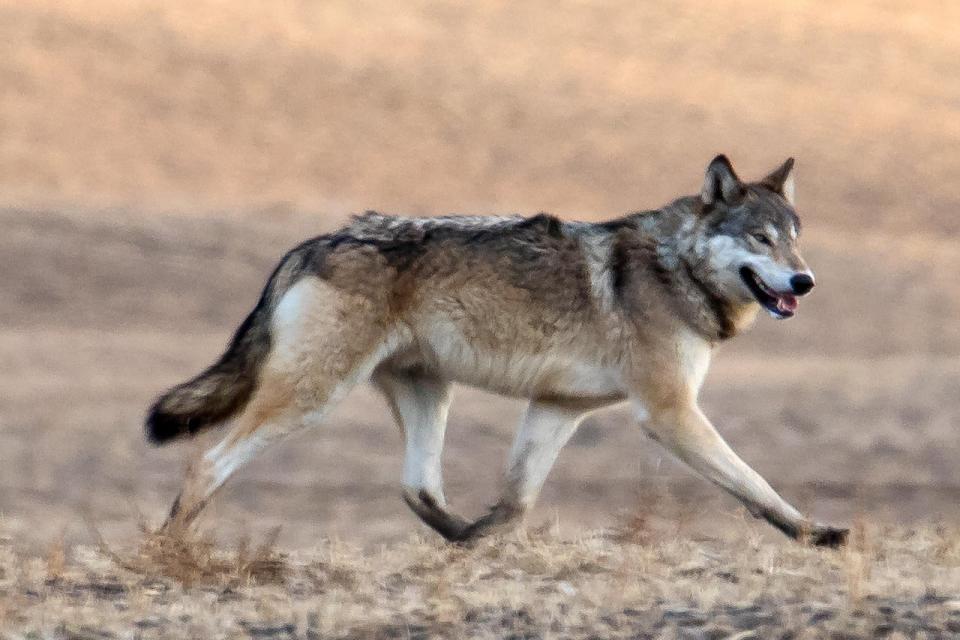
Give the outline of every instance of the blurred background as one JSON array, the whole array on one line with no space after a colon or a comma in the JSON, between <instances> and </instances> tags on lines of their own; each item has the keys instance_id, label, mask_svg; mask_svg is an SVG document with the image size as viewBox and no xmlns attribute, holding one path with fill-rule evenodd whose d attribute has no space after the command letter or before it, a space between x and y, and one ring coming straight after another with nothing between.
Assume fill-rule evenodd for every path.
<instances>
[{"instance_id":1,"label":"blurred background","mask_svg":"<svg viewBox=\"0 0 960 640\"><path fill-rule=\"evenodd\" d=\"M150 449L142 439L142 415L156 394L212 362L254 302L274 263L287 248L366 209L419 215L552 212L566 219L602 220L698 191L705 164L718 152L729 154L742 177L755 179L795 155L805 251L820 284L793 321L767 320L719 352L703 392L703 407L742 456L790 500L824 520L960 521L960 81L960 5L948 2L644 2L480 2L53 0L0 0L0 509L0 526L26 540L89 537L86 520L115 540L135 534L138 520L158 523L178 488L184 464L211 440ZM399 499L400 437L381 399L361 388L320 428L291 438L243 469L213 503L204 523L223 533L283 525L281 543L300 546L326 535L375 544L424 531ZM589 419L562 454L530 522L558 526L567 535L654 513L668 526L703 531L744 524L737 504L678 465L616 408ZM455 399L446 452L447 494L456 510L473 516L491 502L521 404L462 388Z\"/></svg>"}]
</instances>

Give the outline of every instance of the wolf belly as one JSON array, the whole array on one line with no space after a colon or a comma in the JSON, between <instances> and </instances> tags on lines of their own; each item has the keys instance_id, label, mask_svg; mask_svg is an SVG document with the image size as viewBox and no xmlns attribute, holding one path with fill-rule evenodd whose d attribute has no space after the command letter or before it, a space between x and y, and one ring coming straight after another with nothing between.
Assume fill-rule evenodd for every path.
<instances>
[{"instance_id":1,"label":"wolf belly","mask_svg":"<svg viewBox=\"0 0 960 640\"><path fill-rule=\"evenodd\" d=\"M591 399L622 397L623 391L619 370L567 346L544 344L537 349L530 349L528 345L471 340L457 327L447 323L431 323L429 331L421 332L413 348L397 356L395 363L402 367L421 367L444 379L505 395L524 398L538 397Z\"/></svg>"}]
</instances>

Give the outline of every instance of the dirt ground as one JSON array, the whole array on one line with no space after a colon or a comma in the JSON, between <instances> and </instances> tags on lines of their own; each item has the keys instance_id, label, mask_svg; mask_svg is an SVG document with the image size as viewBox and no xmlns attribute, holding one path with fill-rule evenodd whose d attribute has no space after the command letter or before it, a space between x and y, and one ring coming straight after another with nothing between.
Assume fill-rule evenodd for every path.
<instances>
[{"instance_id":1,"label":"dirt ground","mask_svg":"<svg viewBox=\"0 0 960 640\"><path fill-rule=\"evenodd\" d=\"M162 610L157 628L138 626L140 636L204 634L178 617L193 596L221 603L221 591L152 587L149 575L123 572L92 548L98 534L125 554L142 544L139 522L157 523L176 492L184 464L215 437L155 450L142 439L142 414L156 394L210 363L250 307L282 252L368 208L416 214L550 211L569 219L603 219L695 192L708 159L725 151L747 178L796 155L804 247L819 284L793 321L766 320L719 352L704 387L703 407L742 456L793 502L822 520L866 523L881 536L865 562L886 577L872 587L874 613L895 600L921 620L930 606L938 634L948 635L960 582L948 562L960 518L960 293L960 110L958 8L938 2L770 3L627 2L411 3L391 8L372 2L0 1L0 444L0 532L6 557L0 569L1 626L84 637L85 608ZM564 450L529 524L551 532L529 548L514 543L484 569L493 547L466 552L441 549L399 500L400 436L380 398L364 387L353 393L324 426L285 441L243 469L213 503L203 523L225 549L280 527L277 544L292 572L282 583L243 590L217 613L235 632L259 636L237 611L285 591L344 611L342 625L320 612L329 635L361 630L354 608L391 600L393 573L414 566L446 567L437 578L421 567L409 590L439 589L460 604L450 620L429 609L453 636L510 614L545 637L588 635L589 623L609 614L619 622L600 636L668 633L625 613L634 597L645 612L687 607L709 621L695 630L743 630L716 606L780 607L792 593L783 628L802 626L819 602L837 611L851 600L843 555L797 549L744 515L733 501L694 477L644 437L621 408L589 419ZM491 502L520 403L460 388L454 403L445 458L447 493L457 511L474 516ZM553 565L470 594L465 574L570 552L603 569L570 578L577 595L586 580L593 604L551 636L547 618L508 603L513 589L543 589ZM342 546L359 581L373 581L365 600L303 584ZM648 568L671 584L690 556L708 562L709 592L737 591L727 599L685 595L683 583L660 592L639 576ZM654 543L611 541L597 533L649 512L680 535ZM385 607L364 633L379 638L414 608ZM868 635L874 628L838 613L822 619L828 630ZM72 621L34 617L47 598L63 598ZM743 585L758 567L767 592L715 577L730 564ZM63 578L47 576L50 545L64 541ZM313 622L286 609L277 619L303 637ZM607 577L636 585L608 602ZM102 579L126 584L118 597L88 586ZM110 634L131 636L116 616ZM939 584L928 602L918 584ZM621 570L620 557L648 558Z\"/></svg>"},{"instance_id":2,"label":"dirt ground","mask_svg":"<svg viewBox=\"0 0 960 640\"><path fill-rule=\"evenodd\" d=\"M908 531L858 522L849 548L825 551L797 545L777 546L740 534L721 538L676 536L675 523L658 529L655 508L623 528L562 540L548 530L462 547L409 538L372 552L329 540L289 553L278 552L267 539L227 550L202 542L148 537L135 553L117 553L108 548L50 546L42 555L24 556L0 539L0 588L8 596L0 602L0 625L19 628L22 637L50 637L91 640L109 638L469 638L741 638L943 638L960 636L960 602L955 591L960 575L960 548L955 537L933 529Z\"/></svg>"}]
</instances>

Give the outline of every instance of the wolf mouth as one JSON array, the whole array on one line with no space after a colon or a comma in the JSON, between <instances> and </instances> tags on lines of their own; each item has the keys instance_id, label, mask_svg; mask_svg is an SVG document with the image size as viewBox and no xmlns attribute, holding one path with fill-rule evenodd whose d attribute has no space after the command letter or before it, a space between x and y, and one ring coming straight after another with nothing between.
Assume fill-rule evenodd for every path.
<instances>
[{"instance_id":1,"label":"wolf mouth","mask_svg":"<svg viewBox=\"0 0 960 640\"><path fill-rule=\"evenodd\" d=\"M740 276L757 301L775 318L784 319L792 317L798 307L798 299L790 293L778 293L766 285L756 272L744 265L740 270Z\"/></svg>"}]
</instances>

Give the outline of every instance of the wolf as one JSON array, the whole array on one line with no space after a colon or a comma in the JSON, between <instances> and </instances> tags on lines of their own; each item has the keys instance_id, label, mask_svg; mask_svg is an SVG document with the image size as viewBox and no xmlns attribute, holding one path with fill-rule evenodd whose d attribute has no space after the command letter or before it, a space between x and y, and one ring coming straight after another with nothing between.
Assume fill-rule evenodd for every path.
<instances>
[{"instance_id":1,"label":"wolf","mask_svg":"<svg viewBox=\"0 0 960 640\"><path fill-rule=\"evenodd\" d=\"M848 530L813 522L788 503L731 449L698 406L698 395L715 348L749 327L761 309L778 320L791 317L816 281L797 248L802 226L794 207L794 162L792 158L758 182L743 182L723 154L709 162L699 194L682 197L663 207L597 223L564 221L545 213L529 217L456 216L409 219L366 212L338 231L308 240L285 255L269 279L258 302L215 365L158 397L146 417L146 433L153 443L165 443L226 422L232 424L222 440L191 465L163 528L173 532L190 526L212 495L245 461L291 432L317 424L354 385L367 380L382 392L405 438L402 497L424 522L450 541L467 541L514 527L531 508L559 452L587 414L616 403L629 402L638 426L698 473L739 499L749 511L791 537L817 545L843 545ZM469 521L449 508L442 488L441 455L453 382L529 401L509 454L498 501L479 517Z\"/></svg>"}]
</instances>

